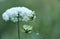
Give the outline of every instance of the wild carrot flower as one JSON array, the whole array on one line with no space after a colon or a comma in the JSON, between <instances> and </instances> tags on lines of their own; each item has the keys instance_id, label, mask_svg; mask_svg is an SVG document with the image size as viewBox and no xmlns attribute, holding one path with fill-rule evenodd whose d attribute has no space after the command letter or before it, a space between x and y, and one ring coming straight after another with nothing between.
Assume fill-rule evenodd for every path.
<instances>
[{"instance_id":1,"label":"wild carrot flower","mask_svg":"<svg viewBox=\"0 0 60 39\"><path fill-rule=\"evenodd\" d=\"M9 20L13 22L18 22L18 13L19 15L19 21L25 21L26 22L32 20L36 18L35 11L33 11L25 7L13 7L11 8L6 10L2 15L3 20L8 21Z\"/></svg>"}]
</instances>

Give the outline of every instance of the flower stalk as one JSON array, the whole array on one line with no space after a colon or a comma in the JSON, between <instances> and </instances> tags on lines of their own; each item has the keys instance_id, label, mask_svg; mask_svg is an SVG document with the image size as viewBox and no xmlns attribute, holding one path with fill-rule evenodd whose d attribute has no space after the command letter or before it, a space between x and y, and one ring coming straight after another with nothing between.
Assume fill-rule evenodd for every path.
<instances>
[{"instance_id":1,"label":"flower stalk","mask_svg":"<svg viewBox=\"0 0 60 39\"><path fill-rule=\"evenodd\" d=\"M18 23L17 21L18 29L18 39L20 39L20 32L19 21L19 13L18 16Z\"/></svg>"}]
</instances>

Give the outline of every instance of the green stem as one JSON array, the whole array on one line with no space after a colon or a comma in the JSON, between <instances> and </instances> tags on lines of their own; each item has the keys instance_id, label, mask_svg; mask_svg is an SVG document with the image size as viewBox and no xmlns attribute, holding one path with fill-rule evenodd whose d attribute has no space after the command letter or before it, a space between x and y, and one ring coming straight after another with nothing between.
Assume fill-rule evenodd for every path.
<instances>
[{"instance_id":1,"label":"green stem","mask_svg":"<svg viewBox=\"0 0 60 39\"><path fill-rule=\"evenodd\" d=\"M25 32L25 39L27 39L27 34Z\"/></svg>"},{"instance_id":2,"label":"green stem","mask_svg":"<svg viewBox=\"0 0 60 39\"><path fill-rule=\"evenodd\" d=\"M18 16L18 24L17 22L18 26L18 39L20 39L20 32L19 21L19 13Z\"/></svg>"}]
</instances>

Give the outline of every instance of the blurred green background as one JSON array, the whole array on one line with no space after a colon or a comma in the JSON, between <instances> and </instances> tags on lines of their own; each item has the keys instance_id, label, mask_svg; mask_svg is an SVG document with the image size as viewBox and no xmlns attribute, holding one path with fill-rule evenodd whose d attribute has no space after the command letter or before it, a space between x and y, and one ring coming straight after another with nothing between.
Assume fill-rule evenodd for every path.
<instances>
[{"instance_id":1,"label":"blurred green background","mask_svg":"<svg viewBox=\"0 0 60 39\"><path fill-rule=\"evenodd\" d=\"M12 7L18 7L18 6L22 7L23 6L28 8L32 10L35 10L37 17L35 21L33 23L31 22L28 23L20 22L20 30L21 30L23 24L29 24L33 25L34 28L31 34L27 34L27 36L24 32L20 31L20 34L21 39L60 39L60 0L0 0L0 39L18 39L17 30L17 24L9 21L7 22L5 22L2 18L2 14L8 9ZM36 35L36 33L39 33L39 35Z\"/></svg>"}]
</instances>

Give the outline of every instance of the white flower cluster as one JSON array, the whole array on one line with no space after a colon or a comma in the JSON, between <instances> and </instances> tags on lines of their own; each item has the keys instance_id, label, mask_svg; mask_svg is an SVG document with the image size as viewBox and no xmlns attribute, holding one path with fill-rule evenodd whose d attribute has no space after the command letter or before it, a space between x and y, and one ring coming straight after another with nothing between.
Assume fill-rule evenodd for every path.
<instances>
[{"instance_id":1,"label":"white flower cluster","mask_svg":"<svg viewBox=\"0 0 60 39\"><path fill-rule=\"evenodd\" d=\"M23 25L23 30L24 28L25 33L31 33L33 27L29 25Z\"/></svg>"},{"instance_id":2,"label":"white flower cluster","mask_svg":"<svg viewBox=\"0 0 60 39\"><path fill-rule=\"evenodd\" d=\"M35 12L25 7L14 7L12 8L11 8L5 11L2 15L3 20L7 21L10 20L14 22L18 22L18 19L20 20L19 21L23 21L28 22L26 21L32 20L36 18ZM19 16L19 18L17 17ZM19 15L18 15L18 14L19 14Z\"/></svg>"}]
</instances>

